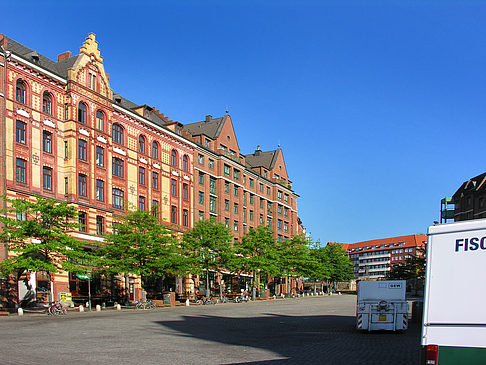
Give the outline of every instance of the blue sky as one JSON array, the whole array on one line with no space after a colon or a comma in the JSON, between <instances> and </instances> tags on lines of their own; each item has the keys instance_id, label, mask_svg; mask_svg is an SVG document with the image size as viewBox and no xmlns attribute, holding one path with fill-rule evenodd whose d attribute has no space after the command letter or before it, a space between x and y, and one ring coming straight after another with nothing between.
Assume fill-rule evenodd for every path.
<instances>
[{"instance_id":1,"label":"blue sky","mask_svg":"<svg viewBox=\"0 0 486 365\"><path fill-rule=\"evenodd\" d=\"M205 115L222 116L228 105L242 153L252 153L258 144L264 150L272 150L281 144L294 189L299 195L299 215L314 239L352 243L357 241L426 232L428 226L439 219L440 199L453 194L462 182L485 171L486 97L486 3L481 1L345 1L272 1L123 1L105 2L5 1L0 4L0 32L53 59L68 49L76 54L88 33L95 32L113 90L137 103L153 105L173 119L185 123L203 120Z\"/></svg>"}]
</instances>

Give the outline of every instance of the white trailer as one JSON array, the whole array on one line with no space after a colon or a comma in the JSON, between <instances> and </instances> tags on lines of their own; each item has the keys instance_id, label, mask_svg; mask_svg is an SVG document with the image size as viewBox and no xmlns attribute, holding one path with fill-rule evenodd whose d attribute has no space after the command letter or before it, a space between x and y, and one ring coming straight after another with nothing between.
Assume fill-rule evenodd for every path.
<instances>
[{"instance_id":1,"label":"white trailer","mask_svg":"<svg viewBox=\"0 0 486 365\"><path fill-rule=\"evenodd\" d=\"M359 281L358 286L356 323L356 328L360 330L387 330L394 331L408 329L408 304L405 299L406 284L406 280L392 280L390 281Z\"/></svg>"},{"instance_id":2,"label":"white trailer","mask_svg":"<svg viewBox=\"0 0 486 365\"><path fill-rule=\"evenodd\" d=\"M432 226L428 228L427 262L422 333L422 363L431 365L464 364L486 364L486 225L486 219L466 221Z\"/></svg>"}]
</instances>

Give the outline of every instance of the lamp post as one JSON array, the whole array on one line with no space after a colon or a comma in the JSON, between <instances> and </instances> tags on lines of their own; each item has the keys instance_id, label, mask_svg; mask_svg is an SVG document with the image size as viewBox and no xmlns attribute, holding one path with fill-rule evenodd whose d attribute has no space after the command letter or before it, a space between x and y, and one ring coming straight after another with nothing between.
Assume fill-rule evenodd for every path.
<instances>
[{"instance_id":1,"label":"lamp post","mask_svg":"<svg viewBox=\"0 0 486 365\"><path fill-rule=\"evenodd\" d=\"M91 302L91 275L92 271L91 270L87 270L88 284L88 296L89 310L90 312L92 307Z\"/></svg>"}]
</instances>

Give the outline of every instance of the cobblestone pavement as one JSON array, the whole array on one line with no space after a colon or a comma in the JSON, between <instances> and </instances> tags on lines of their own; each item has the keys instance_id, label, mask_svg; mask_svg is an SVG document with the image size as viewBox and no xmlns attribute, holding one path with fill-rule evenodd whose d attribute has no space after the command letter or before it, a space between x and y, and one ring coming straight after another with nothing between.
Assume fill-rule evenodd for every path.
<instances>
[{"instance_id":1,"label":"cobblestone pavement","mask_svg":"<svg viewBox=\"0 0 486 365\"><path fill-rule=\"evenodd\" d=\"M356 297L351 295L338 296L312 297L253 302L157 309L153 311L106 311L99 313L70 313L66 316L53 317L38 315L0 317L0 364L12 365L47 364L245 364L418 364L420 327L419 323L411 323L410 329L403 333L373 332L357 332L354 328L354 321Z\"/></svg>"}]
</instances>

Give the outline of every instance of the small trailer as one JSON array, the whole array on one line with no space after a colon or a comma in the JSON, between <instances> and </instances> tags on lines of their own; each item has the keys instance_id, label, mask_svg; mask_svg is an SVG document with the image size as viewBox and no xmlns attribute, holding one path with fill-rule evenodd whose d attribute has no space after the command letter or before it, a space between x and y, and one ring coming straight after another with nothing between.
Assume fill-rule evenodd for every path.
<instances>
[{"instance_id":1,"label":"small trailer","mask_svg":"<svg viewBox=\"0 0 486 365\"><path fill-rule=\"evenodd\" d=\"M359 281L358 286L356 324L356 329L369 331L376 330L402 331L408 329L408 304L405 299L406 284L406 280L393 280L391 281Z\"/></svg>"}]
</instances>

